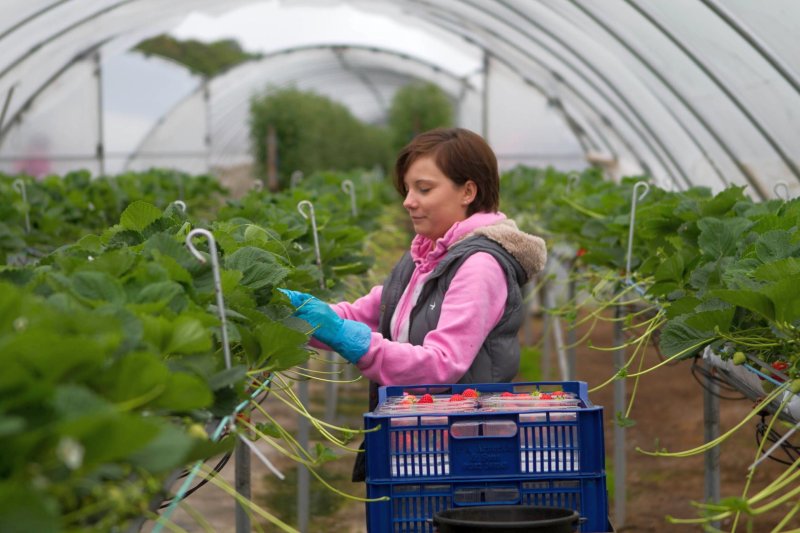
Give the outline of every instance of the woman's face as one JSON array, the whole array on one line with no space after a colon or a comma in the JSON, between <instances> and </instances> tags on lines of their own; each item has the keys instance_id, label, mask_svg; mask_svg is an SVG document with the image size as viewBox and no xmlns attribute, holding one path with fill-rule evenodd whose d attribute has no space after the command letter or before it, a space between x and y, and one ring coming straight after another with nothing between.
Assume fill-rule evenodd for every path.
<instances>
[{"instance_id":1,"label":"woman's face","mask_svg":"<svg viewBox=\"0 0 800 533\"><path fill-rule=\"evenodd\" d=\"M408 169L403 180L408 191L402 205L410 214L415 232L432 240L440 239L454 223L466 219L469 205L474 199L477 190L474 181L469 181L460 186L455 183L438 168L432 156L424 156L414 161Z\"/></svg>"}]
</instances>

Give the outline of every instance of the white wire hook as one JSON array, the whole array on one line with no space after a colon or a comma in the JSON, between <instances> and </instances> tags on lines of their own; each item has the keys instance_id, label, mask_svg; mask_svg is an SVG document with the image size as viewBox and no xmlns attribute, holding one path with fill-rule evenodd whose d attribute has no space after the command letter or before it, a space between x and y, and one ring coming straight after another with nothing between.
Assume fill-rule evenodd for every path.
<instances>
[{"instance_id":1,"label":"white wire hook","mask_svg":"<svg viewBox=\"0 0 800 533\"><path fill-rule=\"evenodd\" d=\"M321 288L325 288L324 274L322 268L322 264L316 220L314 208L313 204L308 200L302 200L296 205L299 212L305 219L310 220L312 227L312 232L317 265L320 270L321 276ZM306 206L308 209L308 214L303 210Z\"/></svg>"},{"instance_id":2,"label":"white wire hook","mask_svg":"<svg viewBox=\"0 0 800 533\"><path fill-rule=\"evenodd\" d=\"M343 192L347 193L350 197L351 209L351 213L354 218L358 216L355 187L353 183L350 179L345 179L341 185Z\"/></svg>"},{"instance_id":3,"label":"white wire hook","mask_svg":"<svg viewBox=\"0 0 800 533\"><path fill-rule=\"evenodd\" d=\"M789 201L790 197L789 188L787 182L783 180L779 180L773 185L773 190L776 196L784 201ZM782 195L779 191L779 189L783 191Z\"/></svg>"},{"instance_id":4,"label":"white wire hook","mask_svg":"<svg viewBox=\"0 0 800 533\"><path fill-rule=\"evenodd\" d=\"M305 176L301 170L296 170L291 174L290 181L290 189L294 189L299 186Z\"/></svg>"},{"instance_id":5,"label":"white wire hook","mask_svg":"<svg viewBox=\"0 0 800 533\"><path fill-rule=\"evenodd\" d=\"M207 262L206 258L194 245L192 241L195 236L205 236L208 242L214 283L217 308L221 324L222 340L226 369L230 369L232 367L230 349L228 339L226 317L217 249L216 243L212 233L205 229L198 229L191 230L186 237L186 245L194 257L200 262L204 264Z\"/></svg>"},{"instance_id":6,"label":"white wire hook","mask_svg":"<svg viewBox=\"0 0 800 533\"><path fill-rule=\"evenodd\" d=\"M182 211L183 215L187 213L187 206L185 202L181 200L176 200L172 202L172 204Z\"/></svg>"},{"instance_id":7,"label":"white wire hook","mask_svg":"<svg viewBox=\"0 0 800 533\"><path fill-rule=\"evenodd\" d=\"M573 187L577 184L580 179L580 174L576 172L570 172L567 177L566 192L570 192Z\"/></svg>"},{"instance_id":8,"label":"white wire hook","mask_svg":"<svg viewBox=\"0 0 800 533\"><path fill-rule=\"evenodd\" d=\"M24 220L25 228L25 233L29 234L31 230L29 212L29 207L27 198L26 185L23 179L17 179L12 182L12 187L20 193L24 204L25 204Z\"/></svg>"},{"instance_id":9,"label":"white wire hook","mask_svg":"<svg viewBox=\"0 0 800 533\"><path fill-rule=\"evenodd\" d=\"M635 223L636 210L637 202L640 201L648 194L650 187L648 183L643 181L635 183L633 190L630 217L628 240L626 258L626 282L630 284L631 276L631 263L632 247ZM641 188L645 189L640 195L637 191Z\"/></svg>"}]
</instances>

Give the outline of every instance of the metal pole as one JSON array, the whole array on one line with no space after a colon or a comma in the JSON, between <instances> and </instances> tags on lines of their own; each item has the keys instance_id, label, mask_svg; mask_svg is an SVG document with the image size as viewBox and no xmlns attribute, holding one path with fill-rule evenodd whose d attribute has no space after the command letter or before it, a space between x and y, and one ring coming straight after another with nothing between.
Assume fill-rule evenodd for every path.
<instances>
[{"instance_id":1,"label":"metal pole","mask_svg":"<svg viewBox=\"0 0 800 533\"><path fill-rule=\"evenodd\" d=\"M488 51L484 49L483 62L483 78L484 82L482 98L482 136L488 143L489 139L489 85L490 65L491 57Z\"/></svg>"},{"instance_id":2,"label":"metal pole","mask_svg":"<svg viewBox=\"0 0 800 533\"><path fill-rule=\"evenodd\" d=\"M566 333L566 341L568 345L567 352L567 374L565 377L566 380L576 380L576 349L577 333L575 329L575 325L576 317L572 322ZM568 283L568 293L567 297L569 302L571 302L575 299L576 287L576 283L574 279L570 279Z\"/></svg>"},{"instance_id":3,"label":"metal pole","mask_svg":"<svg viewBox=\"0 0 800 533\"><path fill-rule=\"evenodd\" d=\"M206 172L211 173L211 162L212 140L211 109L210 92L209 77L203 77L202 85L204 106L205 120L205 134L204 138L205 154Z\"/></svg>"},{"instance_id":4,"label":"metal pole","mask_svg":"<svg viewBox=\"0 0 800 533\"><path fill-rule=\"evenodd\" d=\"M234 482L236 492L246 499L250 500L251 496L251 463L250 450L242 441L236 443L235 456ZM250 517L243 506L237 501L235 511L236 533L250 533L251 529ZM242 438L248 438L243 435Z\"/></svg>"},{"instance_id":5,"label":"metal pole","mask_svg":"<svg viewBox=\"0 0 800 533\"><path fill-rule=\"evenodd\" d=\"M13 84L9 89L7 93L6 99L5 99L2 111L0 113L0 131L2 131L3 123L4 125L6 115L15 89L17 84Z\"/></svg>"},{"instance_id":6,"label":"metal pole","mask_svg":"<svg viewBox=\"0 0 800 533\"><path fill-rule=\"evenodd\" d=\"M104 140L104 123L102 75L101 56L98 50L93 56L95 67L95 75L97 87L97 111L98 115L97 130L98 136L96 148L96 156L98 161L99 175L104 176L106 172L105 167Z\"/></svg>"},{"instance_id":7,"label":"metal pole","mask_svg":"<svg viewBox=\"0 0 800 533\"><path fill-rule=\"evenodd\" d=\"M303 533L307 533L308 529L310 505L310 478L308 469L302 464L298 464L297 497L297 522L298 530ZM298 425L298 442L303 449L308 450L309 434L309 420L305 417L299 414ZM298 397L302 405L309 405L309 400L308 379L301 378L298 384Z\"/></svg>"},{"instance_id":8,"label":"metal pole","mask_svg":"<svg viewBox=\"0 0 800 533\"><path fill-rule=\"evenodd\" d=\"M546 282L541 285L540 292L540 296L543 315L543 340L542 355L540 363L541 373L541 377L543 381L548 381L551 377L551 360L552 345L551 332L553 317L547 312L546 305L548 298L547 294L549 290L548 283Z\"/></svg>"},{"instance_id":9,"label":"metal pole","mask_svg":"<svg viewBox=\"0 0 800 533\"><path fill-rule=\"evenodd\" d=\"M614 515L617 528L623 528L626 518L626 438L625 427L615 421L614 426ZM617 379L614 383L614 414L623 413L625 409L626 383L624 379ZM622 347L614 352L614 367L617 372L625 365L626 349ZM617 320L614 327L614 338L615 346L621 346L625 343L622 322ZM623 311L622 306L616 306L615 318L621 318Z\"/></svg>"},{"instance_id":10,"label":"metal pole","mask_svg":"<svg viewBox=\"0 0 800 533\"><path fill-rule=\"evenodd\" d=\"M711 375L713 369L710 364L705 362L709 375L706 379L706 386L703 393L704 417L704 442L709 442L718 438L720 429L719 422L720 411L719 406L719 385ZM720 502L720 447L716 446L706 452L704 456L705 477L704 496L704 502L713 504ZM716 528L720 527L719 521L710 525Z\"/></svg>"}]
</instances>

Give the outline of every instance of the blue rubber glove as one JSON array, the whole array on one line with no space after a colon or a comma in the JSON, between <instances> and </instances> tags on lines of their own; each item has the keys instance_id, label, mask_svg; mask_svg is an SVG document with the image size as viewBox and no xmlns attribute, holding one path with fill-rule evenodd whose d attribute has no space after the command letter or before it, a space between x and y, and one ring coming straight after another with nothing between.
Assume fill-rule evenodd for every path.
<instances>
[{"instance_id":1,"label":"blue rubber glove","mask_svg":"<svg viewBox=\"0 0 800 533\"><path fill-rule=\"evenodd\" d=\"M368 350L371 340L371 330L367 325L356 321L343 319L336 314L330 306L311 295L305 293L283 289L278 289L288 296L292 304L297 308L294 315L310 324L314 329L312 336L316 339L326 344L351 363L356 363Z\"/></svg>"}]
</instances>

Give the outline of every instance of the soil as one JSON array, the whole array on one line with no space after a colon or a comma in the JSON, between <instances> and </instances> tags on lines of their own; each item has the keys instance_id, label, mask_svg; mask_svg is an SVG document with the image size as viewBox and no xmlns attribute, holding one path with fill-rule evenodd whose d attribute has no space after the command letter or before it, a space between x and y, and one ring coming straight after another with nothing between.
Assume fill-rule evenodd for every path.
<instances>
[{"instance_id":1,"label":"soil","mask_svg":"<svg viewBox=\"0 0 800 533\"><path fill-rule=\"evenodd\" d=\"M627 471L625 517L615 516L613 484L621 481L613 479L614 430L613 385L608 386L589 395L594 404L604 406L606 463L609 486L609 519L617 532L671 532L702 531L700 526L671 524L664 517L696 518L699 514L691 503L702 501L704 490L704 461L702 455L685 458L654 458L636 451L637 447L648 450L665 448L670 451L690 449L703 443L703 390L693 376L691 360L664 366L640 379L631 416L636 424L626 430ZM259 441L258 446L287 476L287 481L279 482L254 456L253 461L253 501L294 525L296 464L282 457L269 446ZM347 501L318 485L312 484L312 516L307 532L337 531L357 533L366 531L363 503ZM748 469L755 455L755 422L751 421L721 445L721 493L723 498L741 495ZM233 499L209 484L190 497L187 501L210 522L205 530L185 512L178 510L173 516L175 524L189 531L235 532ZM584 347L577 350L577 378L595 387L613 375L612 353ZM337 422L358 429L366 395L365 383L339 385ZM322 475L340 489L351 494L364 496L364 485L348 481L353 454L343 452L344 457L320 468ZM754 407L750 400L720 400L720 428L723 433L738 423ZM753 494L783 471L782 465L768 459L757 470L749 494ZM332 396L324 384L311 382L311 411L321 419ZM295 416L272 396L263 406L289 430L296 426ZM788 509L784 508L760 518L753 524L753 532L771 531ZM592 340L594 346L612 346L612 329L608 324L595 328ZM653 366L661 361L656 351L649 349L644 366ZM230 463L223 472L223 478L233 484L233 469ZM627 398L631 395L634 381L627 382ZM720 529L730 532L731 523L723 522ZM535 318L534 322L540 336L541 319ZM264 526L264 531L277 531L276 526ZM797 518L786 530L800 526ZM744 524L740 523L737 531L746 531Z\"/></svg>"}]
</instances>

